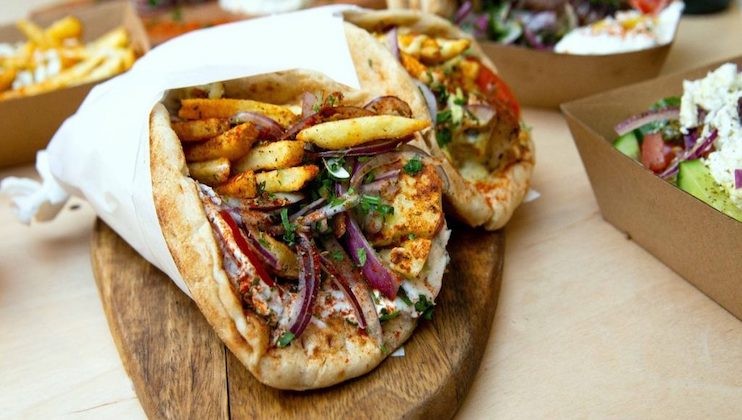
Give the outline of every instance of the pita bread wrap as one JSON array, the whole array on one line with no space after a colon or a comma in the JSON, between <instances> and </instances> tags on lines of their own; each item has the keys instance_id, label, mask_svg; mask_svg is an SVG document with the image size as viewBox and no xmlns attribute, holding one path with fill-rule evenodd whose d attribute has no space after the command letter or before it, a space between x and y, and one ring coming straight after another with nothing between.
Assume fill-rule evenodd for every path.
<instances>
[{"instance_id":1,"label":"pita bread wrap","mask_svg":"<svg viewBox=\"0 0 742 420\"><path fill-rule=\"evenodd\" d=\"M163 233L176 265L201 311L226 345L260 382L281 389L303 390L329 386L363 374L371 370L408 338L416 326L417 313L402 312L383 324L383 343L378 342L342 317L333 313L313 318L301 335L286 347L278 348L265 320L244 306L225 268L222 245L211 224L197 182L190 178L181 142L171 126L171 115L182 91L171 91L165 99L153 109L150 118L150 150L152 183L156 209ZM346 23L346 33L361 85L361 90L354 90L331 80L316 72L297 70L273 73L224 82L224 97L250 99L280 105L297 106L305 92L342 92L344 104L361 106L374 98L385 95L395 95L407 102L415 115L427 116L425 104L413 83L391 54L364 31ZM420 277L435 298L438 292L448 257L445 247L450 233L444 225L432 240L432 245ZM331 293L323 280L316 302L324 301Z\"/></svg>"},{"instance_id":2,"label":"pita bread wrap","mask_svg":"<svg viewBox=\"0 0 742 420\"><path fill-rule=\"evenodd\" d=\"M440 147L441 126L440 120L453 105L440 104L442 98L436 94L439 105L436 117L439 121L437 128L438 132L427 137L427 145L434 155L447 158L443 168L450 179L450 188L445 195L451 210L459 219L472 226L482 226L490 230L498 229L505 225L528 191L534 164L534 146L529 133L521 124L519 107L506 85L496 76L495 66L483 52L474 39L446 20L437 16L409 10L365 11L351 10L343 13L346 20L377 35L383 45L389 45L390 30L394 29L398 38L396 48L400 49L401 59L411 76L431 86L447 77L450 64L456 57L447 62L443 60L435 60L431 63L409 51L431 42L418 35L426 35L431 39L468 40L468 49L460 54L465 60L473 59L491 73L488 78L495 81L495 86L490 92L492 100L485 104L477 104L464 110L465 116L469 109L492 107L495 115L485 127L489 134L485 140L471 148L462 129L459 133L462 141L453 140L448 147ZM445 55L446 45L439 42L438 48ZM463 86L463 96L468 97L472 92ZM435 69L442 69L439 78L435 73ZM449 99L453 92L448 92Z\"/></svg>"}]
</instances>

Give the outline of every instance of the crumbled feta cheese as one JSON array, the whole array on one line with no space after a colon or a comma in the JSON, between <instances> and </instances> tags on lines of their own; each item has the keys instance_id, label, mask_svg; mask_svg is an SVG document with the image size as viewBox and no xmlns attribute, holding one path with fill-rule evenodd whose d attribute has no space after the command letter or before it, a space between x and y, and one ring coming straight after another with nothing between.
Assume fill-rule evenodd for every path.
<instances>
[{"instance_id":1,"label":"crumbled feta cheese","mask_svg":"<svg viewBox=\"0 0 742 420\"><path fill-rule=\"evenodd\" d=\"M739 73L735 64L728 63L709 73L704 79L692 81L684 81L683 86L684 92L681 100L680 119L682 130L687 133L689 129L702 125L703 129L701 137L707 137L712 130L717 130L718 135L714 145L716 150L710 154L704 162L709 169L713 177L729 194L731 199L738 207L742 208L742 189L735 188L734 181L734 170L742 167L742 127L738 108L740 99L742 95L742 74ZM698 120L699 116L704 116L703 122Z\"/></svg>"}]
</instances>

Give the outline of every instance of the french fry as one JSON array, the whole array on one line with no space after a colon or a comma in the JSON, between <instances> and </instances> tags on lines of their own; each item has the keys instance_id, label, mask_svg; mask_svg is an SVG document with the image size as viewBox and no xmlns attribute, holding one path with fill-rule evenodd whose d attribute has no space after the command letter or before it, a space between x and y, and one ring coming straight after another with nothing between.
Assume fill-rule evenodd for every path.
<instances>
[{"instance_id":1,"label":"french fry","mask_svg":"<svg viewBox=\"0 0 742 420\"><path fill-rule=\"evenodd\" d=\"M127 46L129 43L129 38L126 31L122 26L110 31L91 43L89 46L92 50L98 50L108 48L118 48Z\"/></svg>"},{"instance_id":2,"label":"french fry","mask_svg":"<svg viewBox=\"0 0 742 420\"><path fill-rule=\"evenodd\" d=\"M403 34L398 36L398 40L401 51L419 59L424 62L430 64L438 64L446 61L464 52L470 45L470 40L466 39L459 39L453 40L442 38L435 38L422 34Z\"/></svg>"},{"instance_id":3,"label":"french fry","mask_svg":"<svg viewBox=\"0 0 742 420\"><path fill-rule=\"evenodd\" d=\"M317 176L319 172L319 168L314 165L301 166L258 173L254 175L258 185L262 185L263 190L270 193L287 192L292 192L300 190L308 182Z\"/></svg>"},{"instance_id":4,"label":"french fry","mask_svg":"<svg viewBox=\"0 0 742 420\"><path fill-rule=\"evenodd\" d=\"M0 92L4 91L11 88L13 82L16 76L16 70L13 68L9 68L0 70Z\"/></svg>"},{"instance_id":5,"label":"french fry","mask_svg":"<svg viewBox=\"0 0 742 420\"><path fill-rule=\"evenodd\" d=\"M201 162L195 162L187 164L190 176L195 179L209 186L215 186L223 183L229 179L231 168L230 161L226 158L217 158L217 159Z\"/></svg>"},{"instance_id":6,"label":"french fry","mask_svg":"<svg viewBox=\"0 0 742 420\"><path fill-rule=\"evenodd\" d=\"M64 40L70 38L74 38L79 39L82 33L82 24L78 18L72 16L68 16L54 22L43 32L46 39L52 46L60 46Z\"/></svg>"},{"instance_id":7,"label":"french fry","mask_svg":"<svg viewBox=\"0 0 742 420\"><path fill-rule=\"evenodd\" d=\"M304 142L287 140L285 141L276 141L257 146L252 149L242 158L235 163L234 170L240 172L247 170L267 170L287 168L300 164L304 155Z\"/></svg>"},{"instance_id":8,"label":"french fry","mask_svg":"<svg viewBox=\"0 0 742 420\"><path fill-rule=\"evenodd\" d=\"M429 126L429 121L420 120L392 115L377 115L341 120L324 122L307 128L299 132L296 137L299 140L310 142L325 149L339 149L351 147L375 140L405 137Z\"/></svg>"},{"instance_id":9,"label":"french fry","mask_svg":"<svg viewBox=\"0 0 742 420\"><path fill-rule=\"evenodd\" d=\"M185 149L186 162L204 161L224 157L232 161L239 159L247 153L257 139L258 135L258 131L254 125L250 123L243 123L215 137L204 142Z\"/></svg>"},{"instance_id":10,"label":"french fry","mask_svg":"<svg viewBox=\"0 0 742 420\"><path fill-rule=\"evenodd\" d=\"M119 73L123 70L123 56L117 51L113 51L110 53L104 55L103 61L89 72L88 74L81 77L76 81L76 84L80 84L102 79L106 78Z\"/></svg>"},{"instance_id":11,"label":"french fry","mask_svg":"<svg viewBox=\"0 0 742 420\"><path fill-rule=\"evenodd\" d=\"M298 116L292 112L289 107L242 99L215 99L191 98L181 100L181 107L178 114L180 118L187 119L220 118L228 118L239 112L247 111L261 114L273 119L285 128L297 120Z\"/></svg>"},{"instance_id":12,"label":"french fry","mask_svg":"<svg viewBox=\"0 0 742 420\"><path fill-rule=\"evenodd\" d=\"M20 19L16 24L17 28L24 34L29 41L37 46L42 48L46 48L50 46L47 40L44 32L39 26L32 22L25 19Z\"/></svg>"},{"instance_id":13,"label":"french fry","mask_svg":"<svg viewBox=\"0 0 742 420\"><path fill-rule=\"evenodd\" d=\"M297 255L288 246L263 232L259 232L257 238L261 245L271 252L275 256L280 268L277 274L282 277L297 279L299 275L299 265Z\"/></svg>"},{"instance_id":14,"label":"french fry","mask_svg":"<svg viewBox=\"0 0 742 420\"><path fill-rule=\"evenodd\" d=\"M427 76L428 68L424 65L418 60L412 56L403 52L400 52L401 63L406 70L413 76L417 79L425 82L429 82L429 76Z\"/></svg>"},{"instance_id":15,"label":"french fry","mask_svg":"<svg viewBox=\"0 0 742 420\"><path fill-rule=\"evenodd\" d=\"M208 119L177 122L172 123L172 127L182 142L199 141L218 136L228 130L229 130L230 126L227 119L213 118L208 118Z\"/></svg>"},{"instance_id":16,"label":"french fry","mask_svg":"<svg viewBox=\"0 0 742 420\"><path fill-rule=\"evenodd\" d=\"M258 191L255 174L251 171L247 171L238 174L231 178L225 183L216 187L216 192L220 194L238 198L252 198L257 196Z\"/></svg>"}]
</instances>

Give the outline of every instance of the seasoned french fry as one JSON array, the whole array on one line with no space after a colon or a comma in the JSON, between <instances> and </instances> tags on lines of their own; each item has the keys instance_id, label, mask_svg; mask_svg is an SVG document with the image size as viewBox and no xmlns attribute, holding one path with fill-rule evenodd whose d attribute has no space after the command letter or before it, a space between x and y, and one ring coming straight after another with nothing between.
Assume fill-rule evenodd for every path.
<instances>
[{"instance_id":1,"label":"seasoned french fry","mask_svg":"<svg viewBox=\"0 0 742 420\"><path fill-rule=\"evenodd\" d=\"M427 74L428 68L424 65L418 60L412 56L403 52L400 53L401 62L404 68L414 77L427 83L429 80Z\"/></svg>"},{"instance_id":2,"label":"seasoned french fry","mask_svg":"<svg viewBox=\"0 0 742 420\"><path fill-rule=\"evenodd\" d=\"M82 31L82 24L78 18L72 16L68 16L54 22L44 31L44 35L47 41L52 45L57 46L61 45L64 40L70 38L80 38Z\"/></svg>"},{"instance_id":3,"label":"seasoned french fry","mask_svg":"<svg viewBox=\"0 0 742 420\"><path fill-rule=\"evenodd\" d=\"M299 140L310 142L326 149L340 149L359 145L373 140L397 138L405 137L429 126L429 121L420 120L392 115L376 115L342 120L324 122L307 128L299 132L296 137Z\"/></svg>"},{"instance_id":4,"label":"seasoned french fry","mask_svg":"<svg viewBox=\"0 0 742 420\"><path fill-rule=\"evenodd\" d=\"M235 163L234 170L240 172L247 170L264 170L286 168L300 164L304 155L304 141L276 141L257 146L252 149L242 158Z\"/></svg>"},{"instance_id":5,"label":"seasoned french fry","mask_svg":"<svg viewBox=\"0 0 742 420\"><path fill-rule=\"evenodd\" d=\"M435 38L422 34L402 34L398 36L399 47L401 51L429 64L436 64L444 62L458 55L470 47L470 40L464 39L451 40L443 38Z\"/></svg>"},{"instance_id":6,"label":"seasoned french fry","mask_svg":"<svg viewBox=\"0 0 742 420\"><path fill-rule=\"evenodd\" d=\"M201 162L194 162L188 164L189 173L191 177L209 186L215 186L223 183L229 179L231 168L230 161L226 158L217 158L217 159Z\"/></svg>"},{"instance_id":7,"label":"seasoned french fry","mask_svg":"<svg viewBox=\"0 0 742 420\"><path fill-rule=\"evenodd\" d=\"M287 192L299 191L305 184L317 176L319 172L319 168L314 165L301 166L258 173L255 176L256 180L259 185L263 185L263 190L270 193Z\"/></svg>"},{"instance_id":8,"label":"seasoned french fry","mask_svg":"<svg viewBox=\"0 0 742 420\"><path fill-rule=\"evenodd\" d=\"M247 171L238 174L231 178L225 183L217 187L216 188L216 192L220 194L238 198L252 198L256 196L258 191L255 174L251 171Z\"/></svg>"},{"instance_id":9,"label":"seasoned french fry","mask_svg":"<svg viewBox=\"0 0 742 420\"><path fill-rule=\"evenodd\" d=\"M94 50L109 48L126 47L129 43L129 39L128 35L126 31L123 27L119 27L103 35L99 38L90 44L90 48Z\"/></svg>"},{"instance_id":10,"label":"seasoned french fry","mask_svg":"<svg viewBox=\"0 0 742 420\"><path fill-rule=\"evenodd\" d=\"M123 71L123 56L117 51L104 55L103 61L86 75L80 77L76 83L80 84L105 78L110 77Z\"/></svg>"},{"instance_id":11,"label":"seasoned french fry","mask_svg":"<svg viewBox=\"0 0 742 420\"><path fill-rule=\"evenodd\" d=\"M208 118L208 119L177 122L172 123L172 128L181 140L185 142L196 141L200 141L217 136L229 130L230 126L227 119L213 118Z\"/></svg>"},{"instance_id":12,"label":"seasoned french fry","mask_svg":"<svg viewBox=\"0 0 742 420\"><path fill-rule=\"evenodd\" d=\"M215 99L191 98L181 100L181 107L178 114L180 118L187 119L220 118L228 118L239 112L248 111L262 114L274 120L284 127L288 126L297 120L298 116L292 112L289 107L242 99Z\"/></svg>"},{"instance_id":13,"label":"seasoned french fry","mask_svg":"<svg viewBox=\"0 0 742 420\"><path fill-rule=\"evenodd\" d=\"M4 91L10 88L16 76L16 70L13 68L4 69L0 70L0 92Z\"/></svg>"},{"instance_id":14,"label":"seasoned french fry","mask_svg":"<svg viewBox=\"0 0 742 420\"><path fill-rule=\"evenodd\" d=\"M27 37L29 41L39 47L45 48L50 46L47 40L43 30L39 26L32 22L25 19L20 19L16 24L17 28Z\"/></svg>"},{"instance_id":15,"label":"seasoned french fry","mask_svg":"<svg viewBox=\"0 0 742 420\"><path fill-rule=\"evenodd\" d=\"M298 278L299 274L299 265L297 256L288 246L263 232L259 232L257 240L275 256L279 266L278 274L282 277L291 278Z\"/></svg>"},{"instance_id":16,"label":"seasoned french fry","mask_svg":"<svg viewBox=\"0 0 742 420\"><path fill-rule=\"evenodd\" d=\"M185 157L188 162L204 161L224 157L232 161L239 159L247 153L257 139L258 135L258 131L254 125L250 123L243 123L215 137L204 142L185 149Z\"/></svg>"}]
</instances>

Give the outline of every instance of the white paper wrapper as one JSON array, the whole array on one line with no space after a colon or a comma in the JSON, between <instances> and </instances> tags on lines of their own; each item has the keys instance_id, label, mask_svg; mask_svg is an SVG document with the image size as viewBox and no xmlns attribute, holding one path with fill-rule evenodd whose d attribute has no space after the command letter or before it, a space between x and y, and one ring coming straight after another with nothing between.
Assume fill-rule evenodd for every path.
<instances>
[{"instance_id":1,"label":"white paper wrapper","mask_svg":"<svg viewBox=\"0 0 742 420\"><path fill-rule=\"evenodd\" d=\"M53 204L59 207L60 191L55 181L67 192L87 199L100 217L145 258L164 272L185 292L189 292L176 267L166 244L156 215L152 193L149 165L149 112L166 90L278 71L300 68L318 71L340 83L357 88L359 83L346 42L340 11L349 8L345 6L320 8L225 25L186 34L156 48L139 60L129 72L100 85L92 90L75 115L69 118L57 132L37 165L43 174L50 168L50 177L41 185L34 186L23 180L4 181L3 190L16 195L14 202L20 215L28 218Z\"/></svg>"}]
</instances>

